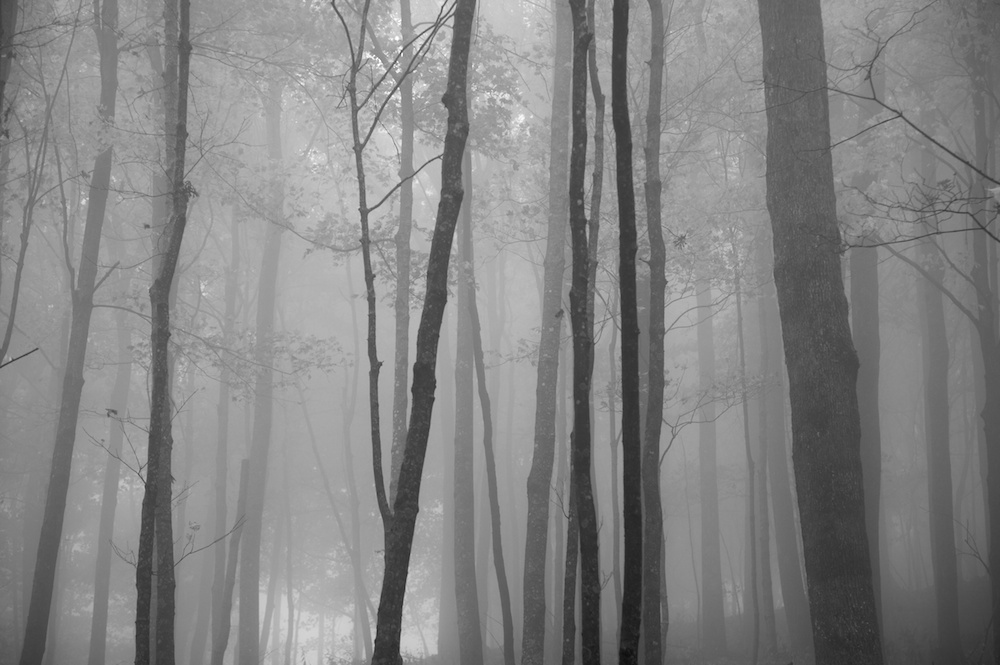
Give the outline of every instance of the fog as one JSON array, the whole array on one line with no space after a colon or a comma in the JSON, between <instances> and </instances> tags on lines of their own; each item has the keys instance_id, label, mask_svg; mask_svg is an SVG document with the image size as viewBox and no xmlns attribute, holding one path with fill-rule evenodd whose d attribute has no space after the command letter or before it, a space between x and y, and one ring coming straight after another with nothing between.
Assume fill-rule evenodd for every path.
<instances>
[{"instance_id":1,"label":"fog","mask_svg":"<svg viewBox=\"0 0 1000 665\"><path fill-rule=\"evenodd\" d=\"M1000 344L997 3L827 0L798 2L711 0L612 2L263 1L3 0L0 36L0 663L43 664L462 663L997 663L1000 543Z\"/></svg>"}]
</instances>

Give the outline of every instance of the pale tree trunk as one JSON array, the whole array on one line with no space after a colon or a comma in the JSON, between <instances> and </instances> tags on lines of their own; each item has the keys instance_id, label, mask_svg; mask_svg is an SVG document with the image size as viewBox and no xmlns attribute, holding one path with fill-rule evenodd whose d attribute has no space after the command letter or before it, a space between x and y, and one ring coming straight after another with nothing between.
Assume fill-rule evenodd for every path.
<instances>
[{"instance_id":1,"label":"pale tree trunk","mask_svg":"<svg viewBox=\"0 0 1000 665\"><path fill-rule=\"evenodd\" d=\"M447 88L443 101L448 111L448 124L442 160L441 197L428 260L427 287L418 333L411 394L413 401L391 524L387 534L384 575L378 613L377 633L372 665L397 665L400 661L400 643L403 603L416 519L419 508L419 492L430 427L436 381L435 374L438 341L447 297L448 266L453 238L463 197L462 178L462 161L469 129L466 85L470 42L475 13L475 0L458 0L455 12Z\"/></svg>"},{"instance_id":2,"label":"pale tree trunk","mask_svg":"<svg viewBox=\"0 0 1000 665\"><path fill-rule=\"evenodd\" d=\"M619 226L619 279L622 338L621 362L622 382L623 514L624 545L623 562L623 594L620 629L619 660L622 665L636 665L638 661L641 619L642 573L642 543L641 448L639 372L639 329L637 305L636 272L637 235L632 156L632 138L628 104L628 62L629 0L613 0L612 64L612 115L616 141L616 158Z\"/></svg>"},{"instance_id":3,"label":"pale tree trunk","mask_svg":"<svg viewBox=\"0 0 1000 665\"><path fill-rule=\"evenodd\" d=\"M479 621L480 613L476 575L475 544L474 409L474 370L472 328L470 301L474 298L473 283L472 215L471 210L472 189L470 152L466 151L463 160L463 177L464 191L457 229L457 281L456 298L457 318L455 380L455 438L453 487L454 495L454 563L453 570L458 619L459 653L462 662L477 663L483 659L482 629Z\"/></svg>"},{"instance_id":4,"label":"pale tree trunk","mask_svg":"<svg viewBox=\"0 0 1000 665\"><path fill-rule=\"evenodd\" d=\"M113 148L109 144L96 156L88 194L88 204L83 241L77 274L70 273L72 319L62 388L58 421L42 520L20 661L22 665L35 665L41 662L44 653L63 526L81 398L84 384L84 371L94 294L97 287L101 237L110 182ZM116 0L105 0L103 5L95 3L94 28L100 55L101 85L99 119L109 126L114 123L117 88L118 50L117 40L118 6ZM0 12L5 20L0 29L12 30L16 7L14 2L7 2ZM4 56L2 65L9 71L9 60ZM14 323L12 305L8 328ZM65 259L68 267L73 260L67 255ZM10 37L0 32L0 41ZM8 330L4 344L10 343ZM0 106L4 102L0 91Z\"/></svg>"},{"instance_id":5,"label":"pale tree trunk","mask_svg":"<svg viewBox=\"0 0 1000 665\"><path fill-rule=\"evenodd\" d=\"M258 282L256 321L254 400L253 421L250 448L250 485L248 489L243 552L240 558L240 588L238 649L240 662L258 663L260 659L259 636L259 606L260 556L263 512L267 477L267 468L272 432L273 408L273 347L274 315L280 254L284 198L283 180L278 171L283 157L280 130L282 84L271 82L264 105L268 161L273 172L268 197L269 218L265 220L264 240Z\"/></svg>"},{"instance_id":6,"label":"pale tree trunk","mask_svg":"<svg viewBox=\"0 0 1000 665\"><path fill-rule=\"evenodd\" d=\"M523 586L522 665L543 665L546 633L545 570L548 546L549 510L555 451L556 390L558 377L559 351L562 322L562 302L565 262L566 227L568 215L566 194L568 187L569 100L570 93L569 76L572 29L568 3L554 0L555 40L550 127L550 150L548 196L548 224L545 257L535 400L534 446L527 484L527 510Z\"/></svg>"},{"instance_id":7,"label":"pale tree trunk","mask_svg":"<svg viewBox=\"0 0 1000 665\"><path fill-rule=\"evenodd\" d=\"M758 0L764 57L763 74L768 124L767 155L767 203L774 235L775 275L789 383L795 471L817 662L821 665L850 662L862 665L882 662L866 530L860 446L860 428L856 388L858 362L851 340L840 263L840 243L832 166L822 17L819 0L804 0L794 3Z\"/></svg>"},{"instance_id":8,"label":"pale tree trunk","mask_svg":"<svg viewBox=\"0 0 1000 665\"><path fill-rule=\"evenodd\" d=\"M646 665L660 665L662 661L660 577L661 553L663 542L663 518L660 491L660 443L663 412L664 378L665 297L666 287L665 267L666 253L662 230L660 156L661 122L664 73L664 16L662 0L648 0L651 24L650 71L646 125L646 143L644 151L646 178L644 189L647 220L647 230L650 249L648 364L647 397L642 458L643 536L642 563L642 596L643 656Z\"/></svg>"},{"instance_id":9,"label":"pale tree trunk","mask_svg":"<svg viewBox=\"0 0 1000 665\"><path fill-rule=\"evenodd\" d=\"M716 446L716 412L713 397L715 377L715 355L711 285L707 278L698 280L696 297L698 309L697 334L699 378L699 391L703 396L699 427L699 483L701 503L701 592L702 602L701 625L701 650L707 656L723 655L727 652L722 578Z\"/></svg>"},{"instance_id":10,"label":"pale tree trunk","mask_svg":"<svg viewBox=\"0 0 1000 665\"><path fill-rule=\"evenodd\" d=\"M239 491L236 509L236 517L232 535L228 542L228 551L224 582L222 586L219 611L219 623L213 626L213 638L211 652L211 665L222 665L230 635L232 608L240 543L242 537L246 514L247 496L249 481L249 460L245 459L241 462Z\"/></svg>"}]
</instances>

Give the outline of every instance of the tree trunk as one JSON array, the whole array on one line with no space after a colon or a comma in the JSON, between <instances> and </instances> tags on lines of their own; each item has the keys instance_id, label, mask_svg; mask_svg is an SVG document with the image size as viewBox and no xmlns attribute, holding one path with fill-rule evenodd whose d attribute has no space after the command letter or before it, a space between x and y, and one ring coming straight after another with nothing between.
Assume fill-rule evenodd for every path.
<instances>
[{"instance_id":1,"label":"tree trunk","mask_svg":"<svg viewBox=\"0 0 1000 665\"><path fill-rule=\"evenodd\" d=\"M622 335L621 365L622 377L623 519L624 541L623 566L623 591L619 651L620 665L637 665L641 622L642 574L642 525L640 401L639 388L639 331L636 288L636 270L637 234L632 159L632 139L628 106L628 60L629 0L613 0L612 64L612 117L615 134L620 248L619 279Z\"/></svg>"},{"instance_id":2,"label":"tree trunk","mask_svg":"<svg viewBox=\"0 0 1000 665\"><path fill-rule=\"evenodd\" d=\"M473 346L470 302L475 296L473 289L472 217L471 212L472 187L470 153L466 151L463 161L464 194L457 229L457 285L456 294L457 318L455 380L455 437L453 489L455 510L454 565L453 570L458 617L459 653L462 662L477 663L482 661L483 651L476 572L475 545L474 406Z\"/></svg>"},{"instance_id":3,"label":"tree trunk","mask_svg":"<svg viewBox=\"0 0 1000 665\"><path fill-rule=\"evenodd\" d=\"M219 389L216 408L217 432L215 468L214 507L215 539L223 539L228 527L227 520L228 456L230 389L231 371L228 364L223 363L219 378ZM236 313L236 298L239 287L237 279L240 271L240 258L239 225L235 205L231 212L231 258L226 270L222 338L227 343L232 340ZM216 653L216 646L228 643L231 618L221 616L225 606L224 592L226 580L226 548L222 546L223 540L219 540L214 552L212 620L212 653ZM220 665L213 658L213 665ZM224 625L226 633L221 632ZM231 598L228 605L231 609Z\"/></svg>"},{"instance_id":4,"label":"tree trunk","mask_svg":"<svg viewBox=\"0 0 1000 665\"><path fill-rule=\"evenodd\" d=\"M88 193L88 204L81 255L75 282L71 282L72 320L63 381L58 422L37 552L20 661L22 665L40 664L44 653L70 479L79 410L84 381L83 376L100 254L101 233L104 224L114 147L108 145L96 156ZM100 56L101 86L99 119L110 126L114 123L117 88L118 51L117 38L118 10L117 0L105 0L103 6L95 5L94 27ZM16 3L8 2L0 12L5 20L0 27L0 41L10 38L1 29L14 30L13 20L16 15ZM10 62L3 56L3 66L9 71ZM12 326L14 304L9 315ZM4 101L0 89L0 106ZM72 257L65 256L68 265Z\"/></svg>"},{"instance_id":5,"label":"tree trunk","mask_svg":"<svg viewBox=\"0 0 1000 665\"><path fill-rule=\"evenodd\" d=\"M664 379L665 296L666 288L665 266L666 256L661 217L660 141L664 69L664 21L662 0L648 0L651 24L650 72L646 126L645 164L646 180L644 188L650 256L648 362L647 399L642 457L643 537L642 566L642 612L644 661L646 665L660 665L662 661L660 602L660 569L663 538L663 519L660 492L660 445L663 411Z\"/></svg>"},{"instance_id":6,"label":"tree trunk","mask_svg":"<svg viewBox=\"0 0 1000 665\"><path fill-rule=\"evenodd\" d=\"M829 663L882 663L866 531L860 451L860 430L856 386L858 364L847 322L847 306L840 269L840 243L830 149L829 122L822 20L819 0L792 3L758 0L764 53L763 72L768 123L767 156L767 203L774 235L775 281L778 295L791 402L794 461L817 661L821 665Z\"/></svg>"},{"instance_id":7,"label":"tree trunk","mask_svg":"<svg viewBox=\"0 0 1000 665\"><path fill-rule=\"evenodd\" d=\"M245 459L241 463L239 492L236 510L236 518L229 544L225 577L220 599L219 618L219 623L213 627L213 635L211 661L211 665L222 665L230 635L233 593L235 588L236 574L240 542L245 524L247 499L249 480L249 460Z\"/></svg>"},{"instance_id":8,"label":"tree trunk","mask_svg":"<svg viewBox=\"0 0 1000 665\"><path fill-rule=\"evenodd\" d=\"M573 432L571 438L571 513L575 509L579 529L582 659L583 665L597 665L601 660L600 641L601 634L600 601L601 582L598 537L598 523L591 478L591 389L593 365L593 333L591 325L590 287L591 259L587 238L588 224L584 207L585 195L584 187L587 145L587 72L589 47L593 36L587 21L585 0L570 0L573 27L572 92L572 137L569 178L569 218L572 252L572 284L570 292L570 307L573 344ZM567 549L578 546L567 538Z\"/></svg>"},{"instance_id":9,"label":"tree trunk","mask_svg":"<svg viewBox=\"0 0 1000 665\"><path fill-rule=\"evenodd\" d=\"M727 652L722 578L716 448L716 415L714 399L715 357L711 284L707 278L698 281L696 298L698 309L697 336L698 346L699 387L703 402L699 427L699 490L701 501L701 591L702 603L701 626L701 650L708 657L722 655Z\"/></svg>"},{"instance_id":10,"label":"tree trunk","mask_svg":"<svg viewBox=\"0 0 1000 665\"><path fill-rule=\"evenodd\" d=\"M556 392L562 319L562 302L565 262L567 209L570 81L569 73L572 51L572 26L568 3L553 0L555 19L555 51L553 69L548 197L548 224L545 257L535 400L534 446L527 484L527 510L523 586L522 665L542 665L545 661L544 652L546 625L545 570L548 547L549 509L555 450Z\"/></svg>"},{"instance_id":11,"label":"tree trunk","mask_svg":"<svg viewBox=\"0 0 1000 665\"><path fill-rule=\"evenodd\" d=\"M458 0L456 4L447 88L443 101L448 111L448 124L442 160L441 197L428 260L427 287L418 333L411 394L413 402L391 525L387 535L384 574L372 665L398 665L400 661L400 640L403 603L416 518L419 508L419 492L430 427L434 397L437 348L447 295L448 266L453 238L463 196L462 179L462 161L469 129L466 90L469 51L476 0Z\"/></svg>"},{"instance_id":12,"label":"tree trunk","mask_svg":"<svg viewBox=\"0 0 1000 665\"><path fill-rule=\"evenodd\" d=\"M248 491L243 553L240 559L239 648L239 663L260 663L259 634L260 555L263 511L267 478L267 468L272 432L273 408L273 346L274 314L281 245L281 226L278 222L283 218L284 194L282 178L275 172L271 184L268 208L273 219L267 221L259 274L256 319L256 335L254 355L257 370L254 382L254 410L250 449L250 486ZM271 83L264 106L269 166L277 172L282 158L282 149L280 129L282 84Z\"/></svg>"}]
</instances>

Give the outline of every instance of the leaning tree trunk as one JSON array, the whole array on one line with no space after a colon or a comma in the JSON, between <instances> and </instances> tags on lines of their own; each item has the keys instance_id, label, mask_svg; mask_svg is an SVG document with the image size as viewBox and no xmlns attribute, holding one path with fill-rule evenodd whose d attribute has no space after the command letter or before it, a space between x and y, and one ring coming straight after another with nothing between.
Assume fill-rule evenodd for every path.
<instances>
[{"instance_id":1,"label":"leaning tree trunk","mask_svg":"<svg viewBox=\"0 0 1000 665\"><path fill-rule=\"evenodd\" d=\"M644 662L648 665L660 665L662 661L660 577L661 552L663 541L663 520L660 491L660 443L663 411L664 377L665 298L666 290L665 264L666 256L661 217L660 139L664 70L664 20L662 0L648 0L651 23L650 71L646 125L645 165L646 179L644 190L650 251L649 316L647 398L642 459L643 534L642 553L642 613Z\"/></svg>"},{"instance_id":2,"label":"leaning tree trunk","mask_svg":"<svg viewBox=\"0 0 1000 665\"><path fill-rule=\"evenodd\" d=\"M551 114L547 241L545 255L535 403L534 445L527 483L527 508L523 584L522 665L539 665L543 663L547 619L545 593L545 570L548 548L549 509L555 452L556 393L562 320L562 301L565 261L565 237L568 211L566 197L568 185L569 98L570 92L568 71L571 55L571 18L568 5L560 0L554 0L555 25L555 47Z\"/></svg>"},{"instance_id":3,"label":"leaning tree trunk","mask_svg":"<svg viewBox=\"0 0 1000 665\"><path fill-rule=\"evenodd\" d=\"M392 519L385 548L385 564L372 665L397 665L400 661L400 643L403 603L416 519L419 508L419 492L430 427L436 382L435 369L438 342L447 296L448 267L454 233L463 197L462 180L462 161L469 129L467 103L467 71L472 28L475 14L475 0L457 0L450 57L447 88L443 101L449 113L442 163L442 182L441 197L428 260L427 286L418 333L411 394L413 399L406 445L404 449Z\"/></svg>"},{"instance_id":4,"label":"leaning tree trunk","mask_svg":"<svg viewBox=\"0 0 1000 665\"><path fill-rule=\"evenodd\" d=\"M763 72L768 125L766 186L767 200L774 235L775 275L789 383L795 470L817 664L839 663L876 664L882 661L866 532L856 383L858 362L851 340L840 262L840 237L837 222L830 140L823 29L819 0L793 2L758 0L764 57Z\"/></svg>"},{"instance_id":5,"label":"leaning tree trunk","mask_svg":"<svg viewBox=\"0 0 1000 665\"><path fill-rule=\"evenodd\" d=\"M72 320L62 387L59 416L42 521L20 662L24 665L36 665L41 663L45 647L70 477L80 403L84 384L84 370L94 293L98 285L97 278L101 238L110 181L113 147L108 144L96 157L89 189L88 206L80 262L75 284L71 282ZM100 56L101 84L99 119L110 127L114 122L117 87L118 52L117 37L118 9L117 0L106 0L102 8L95 2L95 28ZM0 12L6 20L12 10L8 1ZM14 26L5 22L2 27L12 31ZM8 36L0 33L0 41ZM13 324L13 310L10 315Z\"/></svg>"},{"instance_id":6,"label":"leaning tree trunk","mask_svg":"<svg viewBox=\"0 0 1000 665\"><path fill-rule=\"evenodd\" d=\"M629 0L613 0L612 63L612 118L615 132L619 227L619 278L622 338L621 346L623 485L623 520L624 542L623 565L623 595L620 627L619 658L621 665L637 665L641 620L642 573L642 526L640 401L639 378L639 328L637 306L636 271L637 236L632 157L632 141L628 102L629 97L627 52L629 24Z\"/></svg>"}]
</instances>

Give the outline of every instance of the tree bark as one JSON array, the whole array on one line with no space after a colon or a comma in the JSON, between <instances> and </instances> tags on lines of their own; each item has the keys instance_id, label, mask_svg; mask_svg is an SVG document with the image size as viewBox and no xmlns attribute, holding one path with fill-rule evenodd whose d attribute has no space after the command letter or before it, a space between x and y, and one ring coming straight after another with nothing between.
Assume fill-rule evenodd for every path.
<instances>
[{"instance_id":1,"label":"tree bark","mask_svg":"<svg viewBox=\"0 0 1000 665\"><path fill-rule=\"evenodd\" d=\"M22 665L39 665L44 654L70 478L80 403L84 384L84 370L100 253L101 233L104 224L113 154L113 145L106 145L96 158L88 193L88 206L78 271L74 284L72 270L70 276L72 320L61 394L59 415L42 520L20 661ZM101 84L99 119L108 126L114 125L117 88L118 50L117 38L118 8L117 0L105 0L103 7L95 3L94 28L100 56ZM10 37L1 30L13 30L13 21L16 16L16 3L8 2L0 11L5 21L0 27L0 45ZM0 66L9 70L8 50L0 47ZM9 326L13 325L14 307L12 303ZM0 89L0 107L4 99ZM68 266L72 257L65 256Z\"/></svg>"},{"instance_id":2,"label":"tree bark","mask_svg":"<svg viewBox=\"0 0 1000 665\"><path fill-rule=\"evenodd\" d=\"M553 0L555 20L555 49L553 69L548 197L548 225L545 256L535 403L534 444L527 485L527 510L523 586L522 665L543 665L546 629L545 570L548 546L549 510L555 451L556 393L562 320L562 302L565 262L566 228L568 217L567 207L570 82L569 72L572 54L572 21L567 2Z\"/></svg>"},{"instance_id":3,"label":"tree bark","mask_svg":"<svg viewBox=\"0 0 1000 665\"><path fill-rule=\"evenodd\" d=\"M222 587L219 608L219 623L213 626L213 636L211 652L211 665L222 665L229 639L231 625L232 603L235 586L239 549L246 518L247 497L249 481L249 460L245 459L241 462L239 491L236 509L236 518L229 544L224 582Z\"/></svg>"},{"instance_id":4,"label":"tree bark","mask_svg":"<svg viewBox=\"0 0 1000 665\"><path fill-rule=\"evenodd\" d=\"M248 490L243 555L240 559L239 648L239 662L256 663L260 661L259 628L260 555L263 512L267 479L267 468L272 432L273 408L274 313L281 246L281 236L284 201L284 185L280 174L274 173L268 194L271 219L265 220L266 227L259 274L256 319L256 335L254 357L257 368L254 384L254 410L250 448L250 486ZM283 158L280 129L282 84L271 83L264 106L268 156L271 168L277 171Z\"/></svg>"},{"instance_id":5,"label":"tree bark","mask_svg":"<svg viewBox=\"0 0 1000 665\"><path fill-rule=\"evenodd\" d=\"M663 543L663 520L660 491L660 443L663 413L664 377L665 297L667 284L665 275L666 253L662 230L660 158L661 123L664 71L664 16L662 0L649 0L651 27L648 103L646 113L646 143L644 152L646 177L644 189L647 220L647 231L650 250L648 364L647 398L642 456L643 535L642 566L642 597L643 651L645 665L660 665L662 661L660 583L661 550Z\"/></svg>"},{"instance_id":6,"label":"tree bark","mask_svg":"<svg viewBox=\"0 0 1000 665\"><path fill-rule=\"evenodd\" d=\"M628 64L629 0L613 0L612 56L612 116L616 142L616 158L619 228L619 280L621 313L622 431L623 466L623 519L624 541L623 566L623 593L619 649L619 662L623 665L637 665L641 622L643 528L642 519L639 363L639 329L637 305L636 272L637 233L632 158L632 139L629 113Z\"/></svg>"},{"instance_id":7,"label":"tree bark","mask_svg":"<svg viewBox=\"0 0 1000 665\"><path fill-rule=\"evenodd\" d=\"M796 2L758 0L764 57L763 72L768 123L767 156L767 201L774 236L775 274L791 400L794 461L817 663L877 664L882 661L866 532L856 383L858 363L847 322L847 305L840 269L840 237L837 222L830 143L823 28L819 0Z\"/></svg>"},{"instance_id":8,"label":"tree bark","mask_svg":"<svg viewBox=\"0 0 1000 665\"><path fill-rule=\"evenodd\" d=\"M468 134L467 73L471 35L475 12L475 0L458 0L456 5L447 86L443 101L448 111L448 124L442 160L442 191L428 260L427 287L417 338L417 357L413 367L412 407L396 499L393 506L393 517L386 541L384 574L372 665L399 665L402 610L416 518L419 508L419 492L430 427L436 381L435 370L438 340L447 297L448 266L453 238L463 196L462 179L462 160Z\"/></svg>"}]
</instances>

